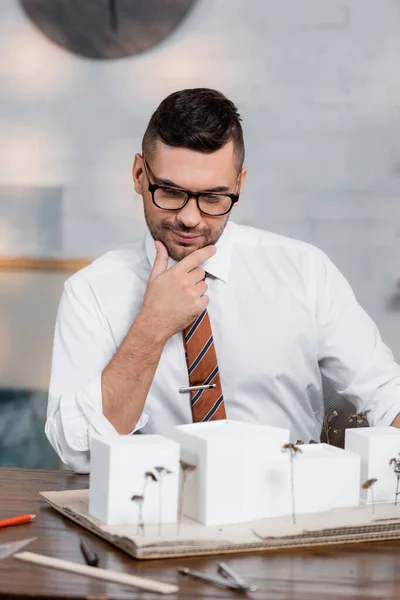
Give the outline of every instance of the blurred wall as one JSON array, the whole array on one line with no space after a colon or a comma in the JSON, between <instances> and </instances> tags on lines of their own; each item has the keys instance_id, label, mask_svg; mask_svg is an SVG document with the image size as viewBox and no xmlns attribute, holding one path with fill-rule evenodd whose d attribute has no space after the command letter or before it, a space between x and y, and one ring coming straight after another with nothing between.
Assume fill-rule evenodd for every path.
<instances>
[{"instance_id":1,"label":"blurred wall","mask_svg":"<svg viewBox=\"0 0 400 600\"><path fill-rule=\"evenodd\" d=\"M0 255L14 254L17 246L41 257L51 252L59 257L96 256L111 247L138 238L144 229L140 200L133 193L130 176L132 161L151 113L166 94L184 87L213 86L234 100L242 113L247 147L248 181L240 207L234 211L233 219L309 241L324 249L348 277L360 301L379 325L384 338L400 360L400 301L395 283L400 275L400 4L399 0L200 0L173 35L156 48L136 57L107 62L82 59L62 50L43 37L25 17L16 0L0 0L0 202L11 200L17 213L19 234L0 222ZM47 388L53 324L64 275L0 272L0 384L21 384ZM42 230L32 229L29 207L42 193L48 203L37 209L49 216L45 225L58 234L44 244ZM48 207L57 202L57 211Z\"/></svg>"}]
</instances>

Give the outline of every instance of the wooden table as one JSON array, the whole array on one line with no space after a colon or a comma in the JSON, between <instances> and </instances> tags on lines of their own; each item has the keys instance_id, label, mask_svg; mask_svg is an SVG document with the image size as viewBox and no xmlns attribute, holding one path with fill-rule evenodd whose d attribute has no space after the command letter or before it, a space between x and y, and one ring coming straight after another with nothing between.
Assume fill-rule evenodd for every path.
<instances>
[{"instance_id":1,"label":"wooden table","mask_svg":"<svg viewBox=\"0 0 400 600\"><path fill-rule=\"evenodd\" d=\"M88 487L88 477L63 471L49 471L2 468L0 472L0 519L19 514L34 513L38 516L32 524L0 529L0 543L38 536L37 540L24 549L31 551L83 563L79 548L79 538L86 538L100 556L101 566L128 573L134 573L180 585L180 593L165 598L200 599L240 598L242 594L181 576L176 571L177 566L185 566L215 575L215 557L137 561L61 516L40 500L38 492L48 490L77 489ZM329 547L311 551L288 551L284 553L259 553L226 555L222 558L251 582L258 585L258 591L248 596L257 600L326 600L341 598L385 599L400 597L400 541ZM95 600L110 598L159 598L163 597L114 584L109 584L20 562L10 557L0 561L0 598L85 598Z\"/></svg>"}]
</instances>

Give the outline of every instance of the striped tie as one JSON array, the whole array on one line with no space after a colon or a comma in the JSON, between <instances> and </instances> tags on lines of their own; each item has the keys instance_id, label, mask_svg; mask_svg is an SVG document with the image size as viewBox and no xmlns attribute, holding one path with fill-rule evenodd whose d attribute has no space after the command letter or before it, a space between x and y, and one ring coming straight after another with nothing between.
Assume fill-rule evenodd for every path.
<instances>
[{"instance_id":1,"label":"striped tie","mask_svg":"<svg viewBox=\"0 0 400 600\"><path fill-rule=\"evenodd\" d=\"M204 310L202 314L190 325L183 332L184 344L186 352L186 359L189 377L189 385L194 386L212 384L216 384L216 388L191 392L191 402L193 421L197 422L222 419L226 419L225 407L222 390L217 359L208 311Z\"/></svg>"}]
</instances>

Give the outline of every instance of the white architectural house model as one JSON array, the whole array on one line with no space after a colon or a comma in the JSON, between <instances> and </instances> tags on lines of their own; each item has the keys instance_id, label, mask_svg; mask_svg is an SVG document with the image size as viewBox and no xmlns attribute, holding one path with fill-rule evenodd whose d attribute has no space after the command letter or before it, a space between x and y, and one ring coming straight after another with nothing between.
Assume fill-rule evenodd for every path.
<instances>
[{"instance_id":1,"label":"white architectural house model","mask_svg":"<svg viewBox=\"0 0 400 600\"><path fill-rule=\"evenodd\" d=\"M175 428L176 440L180 443L182 459L196 466L196 470L188 476L184 497L183 514L206 525L243 522L253 519L284 514L285 503L289 502L290 513L290 491L287 499L285 494L290 483L289 471L285 467L289 464L281 452L282 446L289 442L289 430L232 421L215 421L179 426ZM272 461L272 456L279 460Z\"/></svg>"},{"instance_id":2,"label":"white architectural house model","mask_svg":"<svg viewBox=\"0 0 400 600\"><path fill-rule=\"evenodd\" d=\"M282 446L289 442L289 430L231 421L216 421L209 423L201 423L176 427L177 440L181 446L181 456L184 460L195 464L198 469L188 478L183 507L184 514L206 525L244 522L256 519L281 516L292 512L291 474L291 460L289 454L282 452ZM359 456L325 444L303 444L293 459L293 476L296 512L301 513L319 512L342 506L357 506L359 502L360 461Z\"/></svg>"},{"instance_id":3,"label":"white architectural house model","mask_svg":"<svg viewBox=\"0 0 400 600\"><path fill-rule=\"evenodd\" d=\"M157 523L160 515L160 500L162 501L161 520L166 523L173 523L177 521L178 502L180 449L178 443L157 435L131 435L133 436L93 437L91 445L91 465L89 503L89 513L107 525L138 524L140 504L132 501L132 496L145 496L143 503L143 523ZM157 467L162 467L171 473L162 475L162 498L160 499L160 486L145 474L149 472L160 478Z\"/></svg>"},{"instance_id":4,"label":"white architectural house model","mask_svg":"<svg viewBox=\"0 0 400 600\"><path fill-rule=\"evenodd\" d=\"M350 429L346 431L346 450L324 444L298 445L299 452L283 451L283 446L289 442L289 430L232 421L216 421L175 427L174 440L155 435L124 436L108 438L92 438L89 513L107 525L149 523L173 523L177 521L179 496L183 499L182 514L207 526L240 523L265 518L292 515L294 501L296 514L315 513L341 507L357 507L361 500L369 499L367 490L361 490L362 483L369 478L377 478L374 490L375 501L393 502L396 488L396 475L389 461L392 457L399 458L400 446L400 431L391 427ZM145 474L151 472L158 478L157 466L172 472L162 478L162 499L159 484ZM182 494L182 472L178 460L185 461L196 468L186 474L184 489ZM139 505L131 500L134 495L144 496L140 514Z\"/></svg>"},{"instance_id":5,"label":"white architectural house model","mask_svg":"<svg viewBox=\"0 0 400 600\"><path fill-rule=\"evenodd\" d=\"M347 429L345 433L345 448L349 451L358 454L361 458L361 478L362 482L371 478L378 479L374 485L374 498L375 502L393 502L396 489L396 477L393 466L389 464L392 458L399 459L400 447L400 429L390 427L381 427L353 429ZM371 502L371 496L367 490L361 489L361 501Z\"/></svg>"}]
</instances>

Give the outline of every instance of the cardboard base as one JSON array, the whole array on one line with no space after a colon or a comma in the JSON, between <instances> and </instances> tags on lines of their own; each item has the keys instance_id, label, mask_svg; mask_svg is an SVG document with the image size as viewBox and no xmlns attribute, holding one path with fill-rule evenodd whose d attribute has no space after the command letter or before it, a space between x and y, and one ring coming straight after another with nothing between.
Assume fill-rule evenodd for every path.
<instances>
[{"instance_id":1,"label":"cardboard base","mask_svg":"<svg viewBox=\"0 0 400 600\"><path fill-rule=\"evenodd\" d=\"M200 523L184 518L179 531L176 525L163 524L160 536L158 524L146 525L144 535L138 534L137 526L106 526L88 513L89 490L68 490L60 492L41 492L43 499L59 512L93 533L105 539L131 556L138 559L150 559L185 556L195 556L238 552L274 550L320 546L337 544L400 539L400 504L396 506L392 503L377 504L373 513L371 504L357 507L335 509L324 513L298 515L294 525L291 516L259 520L238 524L206 527Z\"/></svg>"}]
</instances>

